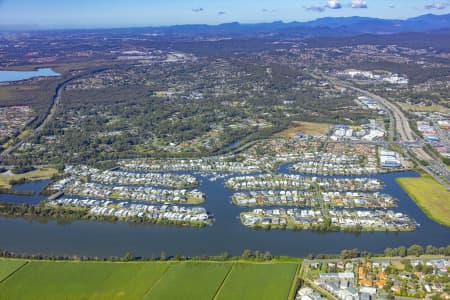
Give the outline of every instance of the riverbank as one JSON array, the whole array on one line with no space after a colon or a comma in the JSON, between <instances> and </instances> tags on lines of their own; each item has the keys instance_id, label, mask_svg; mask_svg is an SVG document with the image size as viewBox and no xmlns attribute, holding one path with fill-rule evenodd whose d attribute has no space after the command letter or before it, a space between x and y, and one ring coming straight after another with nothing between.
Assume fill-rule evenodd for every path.
<instances>
[{"instance_id":1,"label":"riverbank","mask_svg":"<svg viewBox=\"0 0 450 300\"><path fill-rule=\"evenodd\" d=\"M280 229L303 230L308 230L324 232L344 231L351 232L374 232L378 231L393 232L401 232L414 231L417 227L416 222L405 215L391 211L377 210L379 211L359 211L337 210L330 210L325 214L318 209L286 209L280 208L267 210L259 209L241 213L240 218L243 225L253 229Z\"/></svg>"},{"instance_id":2,"label":"riverbank","mask_svg":"<svg viewBox=\"0 0 450 300\"><path fill-rule=\"evenodd\" d=\"M20 174L14 174L10 172L0 173L0 189L7 189L5 190L11 189L14 184L27 182L32 181L44 180L49 179L53 176L59 172L55 169L51 168L40 168L42 169L31 171L26 173Z\"/></svg>"},{"instance_id":3,"label":"riverbank","mask_svg":"<svg viewBox=\"0 0 450 300\"><path fill-rule=\"evenodd\" d=\"M429 175L423 175L419 178L397 178L396 181L409 196L424 212L429 218L440 224L450 227L450 192L443 186L436 181Z\"/></svg>"},{"instance_id":4,"label":"riverbank","mask_svg":"<svg viewBox=\"0 0 450 300\"><path fill-rule=\"evenodd\" d=\"M179 226L202 227L212 224L213 218L205 209L199 207L187 208L175 206L163 206L159 207L151 206L119 203L115 204L111 202L102 202L99 200L89 200L69 199L65 198L55 200L48 202L43 202L37 205L21 205L4 203L0 203L0 216L27 218L31 219L36 218L42 218L55 219L59 221L93 220L98 221L116 222L121 221L131 223L153 224Z\"/></svg>"}]
</instances>

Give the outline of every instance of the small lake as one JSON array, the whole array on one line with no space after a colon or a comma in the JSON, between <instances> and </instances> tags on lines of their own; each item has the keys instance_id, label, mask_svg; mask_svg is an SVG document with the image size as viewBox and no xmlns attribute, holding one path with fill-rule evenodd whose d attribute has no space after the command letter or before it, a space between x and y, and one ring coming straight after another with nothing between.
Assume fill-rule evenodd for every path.
<instances>
[{"instance_id":1,"label":"small lake","mask_svg":"<svg viewBox=\"0 0 450 300\"><path fill-rule=\"evenodd\" d=\"M358 248L375 252L381 252L387 247L408 246L412 244L443 246L450 244L450 228L440 225L429 219L398 185L394 179L401 177L418 177L416 172L399 172L370 176L384 181L386 187L380 192L392 195L398 199L398 207L393 211L406 213L422 225L416 231L399 233L387 232L368 232L359 234L342 232L322 233L306 231L273 230L269 231L249 229L243 226L238 217L239 213L249 209L232 206L230 198L233 192L224 186L225 178L212 181L207 179L214 176L193 174L200 182L198 189L206 193L206 201L201 205L215 215L214 225L203 228L184 228L154 225L140 225L121 222L115 223L88 221L75 221L71 222L51 220L37 220L18 218L0 218L0 248L19 253L39 254L80 255L106 257L113 255L123 256L128 250L139 256L149 257L160 254L162 250L171 255L181 254L193 256L198 255L216 255L226 252L237 255L242 253L245 249L268 251L275 255L304 256L310 253L338 253L343 249ZM30 197L20 196L0 195L0 201L18 202L23 203L27 201L34 204L42 200L42 196L36 194ZM16 188L37 191L46 185L46 181L30 186L21 186ZM281 173L290 173L286 165L280 168Z\"/></svg>"},{"instance_id":2,"label":"small lake","mask_svg":"<svg viewBox=\"0 0 450 300\"><path fill-rule=\"evenodd\" d=\"M49 180L45 180L41 181L28 182L23 184L14 185L12 190L24 192L29 192L31 191L35 193L31 196L18 195L0 194L0 202L5 202L17 204L33 204L33 205L37 204L46 198L46 196L38 194L42 189L52 181Z\"/></svg>"},{"instance_id":3,"label":"small lake","mask_svg":"<svg viewBox=\"0 0 450 300\"><path fill-rule=\"evenodd\" d=\"M0 70L0 83L3 82L8 82L24 80L30 79L38 77L54 77L62 75L60 74L55 72L50 68L41 68L36 70L30 71L4 71Z\"/></svg>"}]
</instances>

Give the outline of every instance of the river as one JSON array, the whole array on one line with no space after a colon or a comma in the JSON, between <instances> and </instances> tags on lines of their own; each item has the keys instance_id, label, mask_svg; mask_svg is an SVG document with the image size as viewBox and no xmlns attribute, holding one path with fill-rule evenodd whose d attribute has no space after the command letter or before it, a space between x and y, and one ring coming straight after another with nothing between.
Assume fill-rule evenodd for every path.
<instances>
[{"instance_id":1,"label":"river","mask_svg":"<svg viewBox=\"0 0 450 300\"><path fill-rule=\"evenodd\" d=\"M214 225L203 228L184 228L153 225L138 225L121 222L115 223L87 221L64 222L52 220L36 220L17 218L0 218L0 248L19 253L36 254L80 255L106 257L113 255L121 255L130 250L136 255L148 257L160 254L162 250L171 255L216 255L226 252L238 255L245 249L268 251L275 255L304 256L310 253L338 253L343 249L358 248L375 252L381 252L387 247L407 246L416 243L426 245L445 246L450 243L450 228L438 224L428 218L395 182L396 177L417 177L415 172L399 172L372 176L384 180L385 188L381 191L396 197L399 201L399 206L395 210L409 215L421 224L416 231L397 233L373 232L356 234L340 232L324 233L305 231L273 230L269 231L248 229L242 225L238 217L240 212L248 209L232 206L230 198L233 192L224 186L224 178L212 182L202 175L195 175L201 182L199 189L206 193L206 201L202 205L215 215ZM0 195L0 201L37 203L43 199L36 193L33 197ZM40 190L47 182L35 182L18 188ZM287 166L281 166L280 171L288 174Z\"/></svg>"}]
</instances>

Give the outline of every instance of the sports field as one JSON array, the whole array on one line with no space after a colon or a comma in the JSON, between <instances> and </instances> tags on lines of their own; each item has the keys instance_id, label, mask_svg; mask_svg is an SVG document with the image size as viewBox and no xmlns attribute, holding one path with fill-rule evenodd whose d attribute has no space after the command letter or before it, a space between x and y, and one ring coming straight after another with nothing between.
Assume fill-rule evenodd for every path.
<instances>
[{"instance_id":1,"label":"sports field","mask_svg":"<svg viewBox=\"0 0 450 300\"><path fill-rule=\"evenodd\" d=\"M430 218L439 223L450 227L450 192L442 185L436 181L429 175L423 175L419 178L398 178L397 182L416 203Z\"/></svg>"},{"instance_id":2,"label":"sports field","mask_svg":"<svg viewBox=\"0 0 450 300\"><path fill-rule=\"evenodd\" d=\"M287 299L294 277L298 263L206 262L132 262L122 263L100 262L66 262L44 261L8 260L0 260L0 275L5 279L0 284L0 299L142 299L234 299Z\"/></svg>"}]
</instances>

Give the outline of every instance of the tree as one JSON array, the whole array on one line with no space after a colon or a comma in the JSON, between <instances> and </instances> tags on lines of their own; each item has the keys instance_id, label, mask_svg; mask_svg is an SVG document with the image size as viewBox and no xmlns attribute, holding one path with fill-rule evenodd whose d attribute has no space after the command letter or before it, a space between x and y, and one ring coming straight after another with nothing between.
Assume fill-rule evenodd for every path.
<instances>
[{"instance_id":1,"label":"tree","mask_svg":"<svg viewBox=\"0 0 450 300\"><path fill-rule=\"evenodd\" d=\"M404 265L405 269L405 271L410 272L412 271L412 267L411 263L409 259L404 259L400 262Z\"/></svg>"},{"instance_id":2,"label":"tree","mask_svg":"<svg viewBox=\"0 0 450 300\"><path fill-rule=\"evenodd\" d=\"M413 255L417 257L418 257L423 254L423 247L421 245L415 244L408 248L407 253L409 255Z\"/></svg>"},{"instance_id":3,"label":"tree","mask_svg":"<svg viewBox=\"0 0 450 300\"><path fill-rule=\"evenodd\" d=\"M445 248L445 251L444 255L449 256L450 254L450 245Z\"/></svg>"},{"instance_id":4,"label":"tree","mask_svg":"<svg viewBox=\"0 0 450 300\"><path fill-rule=\"evenodd\" d=\"M397 254L399 255L397 256L405 257L407 254L407 249L403 246L401 246L397 248L398 252Z\"/></svg>"},{"instance_id":5,"label":"tree","mask_svg":"<svg viewBox=\"0 0 450 300\"><path fill-rule=\"evenodd\" d=\"M268 251L267 250L264 254L264 260L271 260L272 258L272 254Z\"/></svg>"},{"instance_id":6,"label":"tree","mask_svg":"<svg viewBox=\"0 0 450 300\"><path fill-rule=\"evenodd\" d=\"M396 252L393 248L389 248L389 247L384 250L384 255L388 257L391 257L396 256Z\"/></svg>"},{"instance_id":7,"label":"tree","mask_svg":"<svg viewBox=\"0 0 450 300\"><path fill-rule=\"evenodd\" d=\"M133 261L135 258L134 254L132 252L128 252L124 255L123 260L126 261Z\"/></svg>"},{"instance_id":8,"label":"tree","mask_svg":"<svg viewBox=\"0 0 450 300\"><path fill-rule=\"evenodd\" d=\"M355 249L348 250L346 249L342 250L340 255L342 259L349 259L358 257L359 253L359 250L355 248Z\"/></svg>"},{"instance_id":9,"label":"tree","mask_svg":"<svg viewBox=\"0 0 450 300\"><path fill-rule=\"evenodd\" d=\"M252 254L252 253L249 249L245 249L241 255L242 258L250 258Z\"/></svg>"},{"instance_id":10,"label":"tree","mask_svg":"<svg viewBox=\"0 0 450 300\"><path fill-rule=\"evenodd\" d=\"M428 266L425 264L424 263L421 267L421 269L422 273L427 274L431 274L433 272L433 268L432 266Z\"/></svg>"},{"instance_id":11,"label":"tree","mask_svg":"<svg viewBox=\"0 0 450 300\"><path fill-rule=\"evenodd\" d=\"M427 253L425 254L438 254L439 251L437 247L430 245L429 244L426 248L425 252Z\"/></svg>"},{"instance_id":12,"label":"tree","mask_svg":"<svg viewBox=\"0 0 450 300\"><path fill-rule=\"evenodd\" d=\"M228 260L230 258L230 254L227 252L225 252L221 254L221 259L226 260Z\"/></svg>"}]
</instances>

